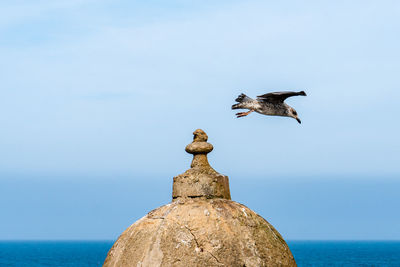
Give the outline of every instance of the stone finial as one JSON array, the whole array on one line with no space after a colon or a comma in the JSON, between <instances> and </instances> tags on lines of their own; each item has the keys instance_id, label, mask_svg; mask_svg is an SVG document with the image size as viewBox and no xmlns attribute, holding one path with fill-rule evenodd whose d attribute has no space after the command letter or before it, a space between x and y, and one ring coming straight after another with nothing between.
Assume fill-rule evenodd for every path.
<instances>
[{"instance_id":1,"label":"stone finial","mask_svg":"<svg viewBox=\"0 0 400 267\"><path fill-rule=\"evenodd\" d=\"M213 150L213 146L207 142L208 138L207 134L202 129L198 129L192 133L194 134L193 142L186 146L185 151L193 155L193 159L191 164L191 168L184 173L175 177L174 176L173 189L173 200L180 198L221 198L230 199L229 181L227 176L220 174L213 169L210 165L207 158L207 154Z\"/></svg>"},{"instance_id":2,"label":"stone finial","mask_svg":"<svg viewBox=\"0 0 400 267\"><path fill-rule=\"evenodd\" d=\"M206 142L208 138L207 134L202 130L201 129L197 129L193 134L194 135L193 142L190 144L186 146L185 151L191 154L193 154L193 158L191 166L191 168L211 168L211 167L208 162L207 155L207 154L213 150L213 148L212 144Z\"/></svg>"}]
</instances>

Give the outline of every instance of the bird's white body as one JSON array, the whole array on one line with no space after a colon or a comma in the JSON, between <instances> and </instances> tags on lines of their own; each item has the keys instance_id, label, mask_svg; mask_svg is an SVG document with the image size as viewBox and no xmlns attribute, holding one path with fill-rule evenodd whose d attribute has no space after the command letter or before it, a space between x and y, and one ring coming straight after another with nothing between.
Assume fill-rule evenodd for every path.
<instances>
[{"instance_id":1,"label":"bird's white body","mask_svg":"<svg viewBox=\"0 0 400 267\"><path fill-rule=\"evenodd\" d=\"M286 116L290 113L288 111L291 107L285 103L274 104L270 103L262 103L254 99L249 100L251 101L247 101L240 104L240 109L245 109L252 110L256 112L264 115L277 116Z\"/></svg>"},{"instance_id":2,"label":"bird's white body","mask_svg":"<svg viewBox=\"0 0 400 267\"><path fill-rule=\"evenodd\" d=\"M247 116L249 114L254 111L261 114L265 115L276 116L282 116L295 118L300 124L301 122L299 118L298 119L297 112L290 106L283 102L288 97L298 95L306 95L303 90L300 92L283 92L271 93L267 94L257 97L257 99L253 99L243 94L242 94L235 100L239 103L233 105L231 109L248 109L248 112L243 112L235 114L239 117Z\"/></svg>"}]
</instances>

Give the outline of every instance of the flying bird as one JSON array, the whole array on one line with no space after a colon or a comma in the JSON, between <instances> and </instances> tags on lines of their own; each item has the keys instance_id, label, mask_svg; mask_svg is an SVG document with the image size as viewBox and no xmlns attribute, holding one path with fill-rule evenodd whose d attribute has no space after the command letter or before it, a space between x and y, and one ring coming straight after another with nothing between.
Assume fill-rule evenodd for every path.
<instances>
[{"instance_id":1,"label":"flying bird","mask_svg":"<svg viewBox=\"0 0 400 267\"><path fill-rule=\"evenodd\" d=\"M291 117L295 119L300 123L301 122L295 109L285 103L284 102L286 98L299 95L306 96L306 94L303 90L299 92L276 92L268 93L263 95L257 96L257 99L253 99L249 97L242 93L236 99L237 104L232 105L232 109L248 109L248 112L242 112L236 113L237 118L243 117L248 115L254 111L261 114L266 115L278 116Z\"/></svg>"}]
</instances>

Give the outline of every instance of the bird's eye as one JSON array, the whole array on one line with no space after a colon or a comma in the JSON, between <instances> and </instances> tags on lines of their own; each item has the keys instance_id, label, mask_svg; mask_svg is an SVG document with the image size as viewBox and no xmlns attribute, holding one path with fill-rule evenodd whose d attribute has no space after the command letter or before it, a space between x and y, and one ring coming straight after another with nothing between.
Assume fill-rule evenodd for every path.
<instances>
[{"instance_id":1,"label":"bird's eye","mask_svg":"<svg viewBox=\"0 0 400 267\"><path fill-rule=\"evenodd\" d=\"M291 112L295 115L297 115L297 112L294 110Z\"/></svg>"}]
</instances>

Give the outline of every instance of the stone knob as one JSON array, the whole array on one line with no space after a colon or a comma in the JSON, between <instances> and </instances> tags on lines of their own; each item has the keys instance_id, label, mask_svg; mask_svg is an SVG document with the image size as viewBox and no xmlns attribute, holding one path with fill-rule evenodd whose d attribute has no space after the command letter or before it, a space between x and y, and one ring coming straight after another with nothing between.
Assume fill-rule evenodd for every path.
<instances>
[{"instance_id":1,"label":"stone knob","mask_svg":"<svg viewBox=\"0 0 400 267\"><path fill-rule=\"evenodd\" d=\"M208 137L206 133L202 130L201 129L197 129L197 130L193 132L194 137L192 143L186 146L185 150L186 152L194 155L197 154L207 154L213 150L213 148L212 144L208 143L207 142Z\"/></svg>"}]
</instances>

